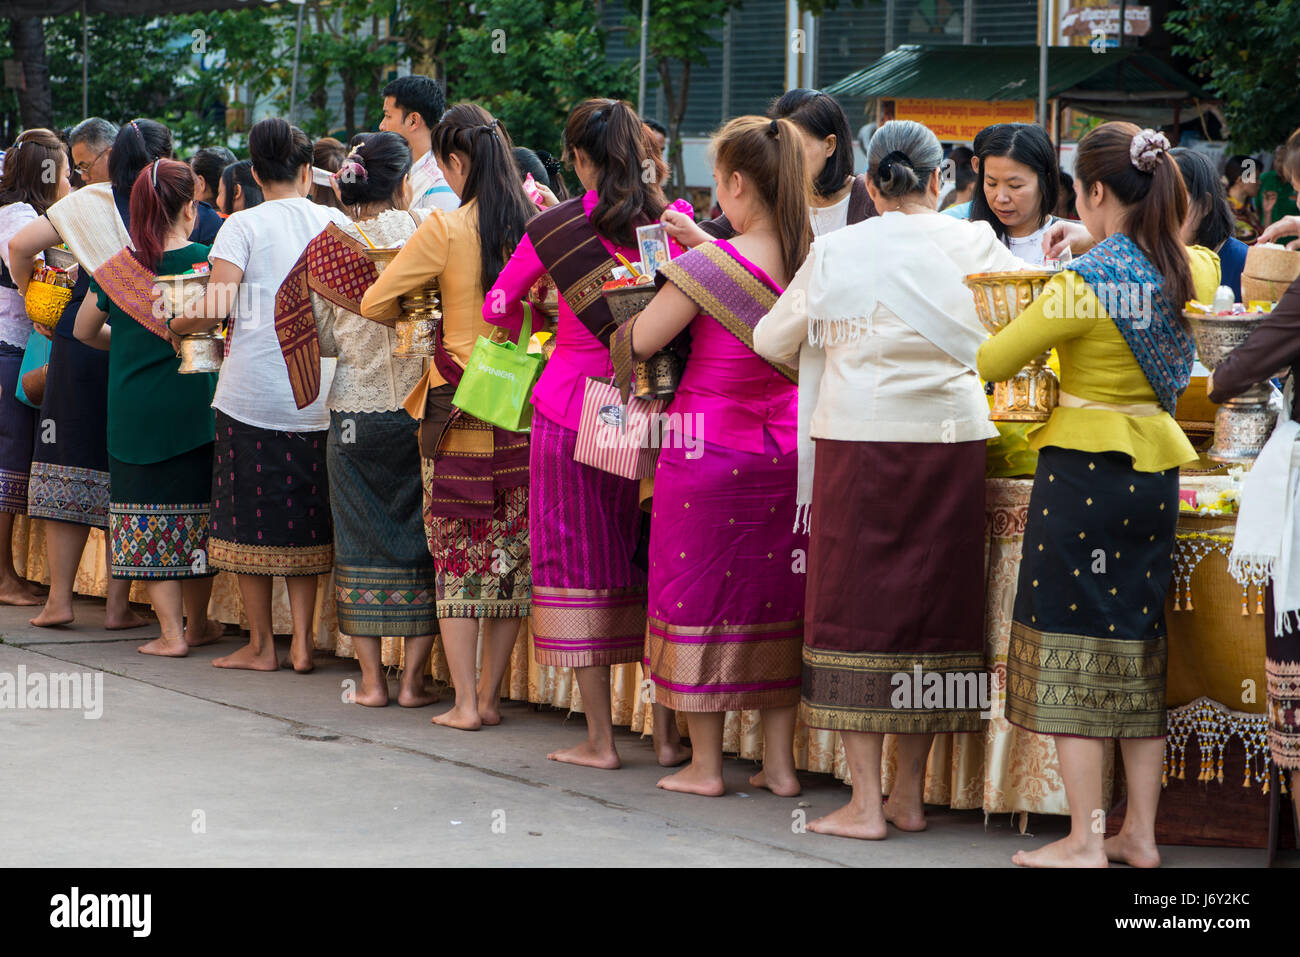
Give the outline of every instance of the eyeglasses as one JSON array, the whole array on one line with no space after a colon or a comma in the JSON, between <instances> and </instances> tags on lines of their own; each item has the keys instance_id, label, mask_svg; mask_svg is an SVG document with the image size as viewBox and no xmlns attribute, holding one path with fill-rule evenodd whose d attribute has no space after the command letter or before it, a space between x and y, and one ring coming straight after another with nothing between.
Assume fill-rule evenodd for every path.
<instances>
[{"instance_id":1,"label":"eyeglasses","mask_svg":"<svg viewBox=\"0 0 1300 957\"><path fill-rule=\"evenodd\" d=\"M75 164L73 167L78 174L84 176L111 147L107 147L96 154L92 160Z\"/></svg>"}]
</instances>

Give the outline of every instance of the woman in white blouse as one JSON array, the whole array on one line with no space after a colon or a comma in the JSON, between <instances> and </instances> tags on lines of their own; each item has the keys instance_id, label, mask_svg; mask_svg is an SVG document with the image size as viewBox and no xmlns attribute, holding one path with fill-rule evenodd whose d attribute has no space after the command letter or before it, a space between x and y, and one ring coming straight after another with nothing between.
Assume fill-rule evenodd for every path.
<instances>
[{"instance_id":1,"label":"woman in white blouse","mask_svg":"<svg viewBox=\"0 0 1300 957\"><path fill-rule=\"evenodd\" d=\"M812 523L806 611L802 716L808 726L841 731L852 773L853 797L849 804L809 825L816 832L868 839L885 838L887 820L903 831L925 828L921 789L933 734L978 730L984 708L974 690L985 685L983 646L983 552L985 441L996 434L975 365L976 349L987 336L977 319L972 295L961 280L969 273L1023 267L986 225L936 215L943 153L934 133L914 122L896 120L882 127L872 138L867 186L881 215L817 239L807 260L754 334L755 351L772 361L799 362L801 393L814 399L810 417L801 409L799 521ZM900 734L898 778L887 804L882 804L880 768L883 734ZM934 685L970 691L946 701Z\"/></svg>"},{"instance_id":2,"label":"woman in white blouse","mask_svg":"<svg viewBox=\"0 0 1300 957\"><path fill-rule=\"evenodd\" d=\"M177 317L168 323L174 334L189 334L207 330L229 317L229 354L223 363L213 403L217 426L208 560L213 567L236 573L251 636L247 647L212 662L217 667L270 671L280 668L274 645L271 610L273 576L285 575L293 621L292 664L301 673L312 670L314 609L318 575L330 571L333 561L325 455L329 413L321 396L305 408L297 408L287 377L274 322L275 295L307 244L329 223L348 224L342 211L310 202L312 145L303 132L280 118L267 118L254 125L248 137L254 177L263 191L265 202L231 215L220 229L210 253L211 275L200 315ZM321 391L328 393L334 362L323 361Z\"/></svg>"}]
</instances>

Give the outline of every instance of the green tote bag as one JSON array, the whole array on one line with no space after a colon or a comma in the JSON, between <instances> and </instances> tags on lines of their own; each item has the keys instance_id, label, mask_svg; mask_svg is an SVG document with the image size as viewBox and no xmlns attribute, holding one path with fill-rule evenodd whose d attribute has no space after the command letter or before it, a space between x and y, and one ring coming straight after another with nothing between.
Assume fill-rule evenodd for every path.
<instances>
[{"instance_id":1,"label":"green tote bag","mask_svg":"<svg viewBox=\"0 0 1300 957\"><path fill-rule=\"evenodd\" d=\"M532 333L532 306L525 303L525 315L518 342L495 343L484 337L479 337L451 402L465 412L500 428L516 432L529 432L532 410L529 398L545 364L541 357L528 354L526 350Z\"/></svg>"}]
</instances>

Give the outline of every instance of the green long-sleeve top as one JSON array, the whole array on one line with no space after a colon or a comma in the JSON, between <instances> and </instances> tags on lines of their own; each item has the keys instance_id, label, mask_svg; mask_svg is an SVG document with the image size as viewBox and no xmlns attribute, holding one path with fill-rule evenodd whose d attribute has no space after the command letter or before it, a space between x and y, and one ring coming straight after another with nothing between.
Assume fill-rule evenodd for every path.
<instances>
[{"instance_id":1,"label":"green long-sleeve top","mask_svg":"<svg viewBox=\"0 0 1300 957\"><path fill-rule=\"evenodd\" d=\"M1050 279L1042 294L1009 325L982 345L977 354L978 373L987 380L1002 381L1010 378L1036 356L1055 346L1060 358L1061 390L1084 400L1122 406L1144 405L1158 407L1158 400L1131 349L1093 291L1081 277L1067 270ZM1129 455L1137 472L1156 472L1196 461L1198 456L1172 415L1162 410L1150 415L1134 415L1113 409L1057 406L1046 423L1032 434L1029 445L1036 450L1051 446L1089 452L1118 451ZM1219 282L1218 256L1202 247L1189 247L1196 298L1209 302Z\"/></svg>"}]
</instances>

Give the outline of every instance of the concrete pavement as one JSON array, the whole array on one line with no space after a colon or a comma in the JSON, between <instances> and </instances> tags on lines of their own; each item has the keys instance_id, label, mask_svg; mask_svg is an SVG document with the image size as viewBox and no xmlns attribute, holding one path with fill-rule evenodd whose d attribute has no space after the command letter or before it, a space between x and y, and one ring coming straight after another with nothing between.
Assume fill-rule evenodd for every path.
<instances>
[{"instance_id":1,"label":"concrete pavement","mask_svg":"<svg viewBox=\"0 0 1300 957\"><path fill-rule=\"evenodd\" d=\"M797 831L795 824L841 805L849 791L829 775L803 773L804 795L788 800L748 788L753 761L727 760L728 796L713 799L671 794L653 786L661 774L647 741L623 729L617 740L625 768L612 773L547 762L546 752L581 739L583 717L515 702L503 704L503 725L475 733L451 731L428 723L450 700L426 709L368 709L343 702L344 681L360 679L355 662L320 654L313 674L232 672L210 667L211 660L238 647L235 635L179 661L140 655L134 650L158 628L112 633L103 630L103 601L79 598L76 625L48 631L27 625L31 609L0 607L0 674L102 672L102 716L91 721L79 710L0 710L0 864L90 866L640 865L661 866L1008 866L1013 852L1064 834L1065 820L1035 815L1024 837L1009 816L930 808L930 830L866 844ZM1258 867L1263 851L1170 847L1161 849L1167 866Z\"/></svg>"}]
</instances>

